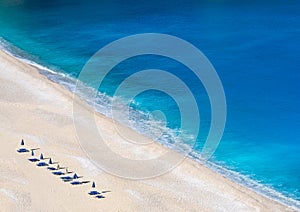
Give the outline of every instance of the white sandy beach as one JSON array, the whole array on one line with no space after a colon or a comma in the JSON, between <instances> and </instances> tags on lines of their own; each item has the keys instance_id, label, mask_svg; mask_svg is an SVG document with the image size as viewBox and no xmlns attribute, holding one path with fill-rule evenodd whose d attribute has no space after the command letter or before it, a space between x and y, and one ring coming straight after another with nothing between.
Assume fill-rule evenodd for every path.
<instances>
[{"instance_id":1,"label":"white sandy beach","mask_svg":"<svg viewBox=\"0 0 300 212\"><path fill-rule=\"evenodd\" d=\"M105 173L96 167L88 158L79 145L73 123L72 107L73 103L72 94L61 86L50 81L33 67L20 61L5 53L0 50L0 173L0 211L239 211L294 211L287 207L262 196L227 179L190 159L187 159L173 170L161 176L145 180L128 180ZM82 180L95 181L97 191L106 191L104 199L97 199L87 195L91 188L91 184L73 186L62 181L45 168L38 167L27 160L31 153L20 154L16 152L23 137L27 148L40 148L36 153L37 158L42 151L45 157L50 157L62 166L69 167L69 171L75 171L79 176L83 176ZM155 143L134 148L129 145L115 131L112 120L97 113L96 119L110 148L122 155L130 158L149 157L155 156L167 150L159 144ZM146 142L147 138L125 127L119 126L137 140ZM89 127L83 120L82 131L89 137ZM90 106L82 102L81 110L93 110Z\"/></svg>"}]
</instances>

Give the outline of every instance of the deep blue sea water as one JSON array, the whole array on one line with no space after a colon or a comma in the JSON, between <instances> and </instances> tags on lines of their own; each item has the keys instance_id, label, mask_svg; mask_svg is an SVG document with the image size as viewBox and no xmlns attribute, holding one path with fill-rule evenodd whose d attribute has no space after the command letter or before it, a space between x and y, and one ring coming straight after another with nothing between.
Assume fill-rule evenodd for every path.
<instances>
[{"instance_id":1,"label":"deep blue sea water","mask_svg":"<svg viewBox=\"0 0 300 212\"><path fill-rule=\"evenodd\" d=\"M207 1L126 1L82 1L58 0L52 1L22 0L16 1L0 0L0 36L3 47L17 55L40 64L52 70L76 78L86 62L99 49L110 42L128 35L152 32L170 34L189 41L203 52L214 66L224 86L227 102L227 123L221 143L210 161L217 165L211 166L231 178L269 196L300 207L300 203L289 201L266 187L271 188L289 198L300 201L300 50L300 1ZM201 131L195 146L195 154L200 151L207 133L210 122L210 108L207 94L193 75L189 73L186 67L175 61L161 57L148 55L129 59L116 66L99 90L107 96L113 95L117 86L124 78L137 71L149 68L158 68L172 72L184 80L194 92L201 111ZM167 118L167 125L175 135L180 126L180 117L176 103L165 94L156 91L140 94L132 106L136 111L146 112L157 110L164 111ZM138 128L141 132L147 116L136 115L136 122L143 122ZM62 77L48 74L52 79L65 84L69 83ZM96 77L92 76L84 82L92 86ZM100 101L106 108L105 97ZM184 142L188 143L191 137L187 136Z\"/></svg>"}]
</instances>

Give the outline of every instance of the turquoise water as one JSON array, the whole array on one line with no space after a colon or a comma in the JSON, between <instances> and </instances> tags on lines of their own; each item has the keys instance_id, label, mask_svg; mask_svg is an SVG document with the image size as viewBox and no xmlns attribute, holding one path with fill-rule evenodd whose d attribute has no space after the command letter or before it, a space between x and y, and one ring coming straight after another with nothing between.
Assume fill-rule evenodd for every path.
<instances>
[{"instance_id":1,"label":"turquoise water","mask_svg":"<svg viewBox=\"0 0 300 212\"><path fill-rule=\"evenodd\" d=\"M129 2L113 1L43 1L25 0L15 4L0 1L0 35L2 39L2 46L15 54L40 64L52 70L76 78L86 62L95 52L108 43L125 36L137 33L155 32L170 34L189 41L198 48L210 59L221 79L226 93L228 114L225 132L218 148L210 161L219 166L209 164L215 169L239 182L267 195L295 205L299 204L283 198L275 191L295 200L300 200L300 92L300 51L300 1L246 1L242 3L238 1L165 1ZM109 96L112 96L118 84L126 77L140 70L151 68L157 68L170 71L185 81L194 93L200 107L202 124L192 156L197 156L207 135L210 122L210 104L205 90L199 86L199 81L181 64L167 58L149 55L132 58L121 63L115 67L99 90L107 95L99 96L99 103L104 106L97 109L106 114L109 106ZM149 91L138 96L132 106L136 121L142 123L135 127L142 131L147 131L146 122L147 112L155 110L164 110L171 135L175 135L180 127L180 118L177 104L165 94L155 91ZM47 73L50 78L72 88L72 83L59 75ZM95 77L92 76L84 81L91 86L95 85ZM181 142L189 143L190 138L187 133L186 140ZM172 137L166 141L172 143ZM269 190L261 185L276 190Z\"/></svg>"}]
</instances>

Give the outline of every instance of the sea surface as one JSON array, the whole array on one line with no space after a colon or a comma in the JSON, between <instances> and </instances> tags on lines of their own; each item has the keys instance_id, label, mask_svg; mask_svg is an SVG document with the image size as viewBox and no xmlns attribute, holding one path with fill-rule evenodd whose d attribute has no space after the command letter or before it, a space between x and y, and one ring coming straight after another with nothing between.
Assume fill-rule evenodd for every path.
<instances>
[{"instance_id":1,"label":"sea surface","mask_svg":"<svg viewBox=\"0 0 300 212\"><path fill-rule=\"evenodd\" d=\"M217 150L206 165L226 176L262 194L293 206L300 208L300 57L300 0L276 1L221 1L217 0L195 1L134 1L106 0L102 1L54 0L50 1L28 0L0 0L0 38L1 48L22 59L38 66L43 74L72 90L75 80L89 58L105 45L124 36L140 33L164 33L179 37L191 43L202 51L214 66L223 84L227 102L227 120L224 135ZM118 85L127 77L141 70L148 69L158 69L167 70L177 76L188 85L197 101L201 115L200 136L189 134L188 129L179 140L181 118L176 102L165 93L154 90L142 93L135 98L131 105L131 127L150 136L152 132L164 134L159 141L170 147L189 145L195 137L196 143L190 156L197 160L209 129L211 113L209 99L205 90L184 65L171 59L153 55L145 55L131 58L117 65L109 74L101 87L97 87L95 81L96 75L83 79L86 85L99 91L96 101L95 109L110 117L111 100ZM163 111L163 115L151 111ZM84 96L88 102L90 96ZM126 99L126 95L119 98Z\"/></svg>"}]
</instances>

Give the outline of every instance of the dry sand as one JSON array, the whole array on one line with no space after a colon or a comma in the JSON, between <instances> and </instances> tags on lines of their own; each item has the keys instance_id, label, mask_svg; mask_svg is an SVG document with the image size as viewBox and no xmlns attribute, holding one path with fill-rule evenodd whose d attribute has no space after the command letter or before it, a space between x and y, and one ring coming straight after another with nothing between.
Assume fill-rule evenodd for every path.
<instances>
[{"instance_id":1,"label":"dry sand","mask_svg":"<svg viewBox=\"0 0 300 212\"><path fill-rule=\"evenodd\" d=\"M73 123L72 108L73 101L71 93L60 86L50 81L33 67L20 61L1 51L0 56L0 205L0 211L292 211L291 209L232 182L207 168L191 160L187 159L173 170L161 176L145 180L128 180L108 174L100 170L92 163L79 145ZM17 154L21 137L25 139L26 147L31 148L40 147L36 152L37 157L42 152L45 157L49 157L83 177L79 180L88 180L95 181L99 191L110 191L103 194L105 199L97 199L87 195L91 188L91 184L75 186L63 182L56 176L52 175L50 171L45 168L38 167L27 160L31 154ZM125 157L134 158L155 156L169 150L156 143L133 148L117 133L112 120L98 114L95 119L101 128L105 140L111 149ZM125 127L119 126L132 137L146 142L147 138ZM82 132L89 136L89 125L85 125L84 119L82 125ZM81 102L81 110L92 110L89 106Z\"/></svg>"}]
</instances>

